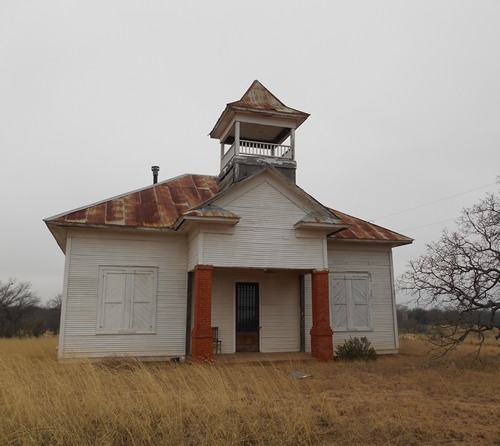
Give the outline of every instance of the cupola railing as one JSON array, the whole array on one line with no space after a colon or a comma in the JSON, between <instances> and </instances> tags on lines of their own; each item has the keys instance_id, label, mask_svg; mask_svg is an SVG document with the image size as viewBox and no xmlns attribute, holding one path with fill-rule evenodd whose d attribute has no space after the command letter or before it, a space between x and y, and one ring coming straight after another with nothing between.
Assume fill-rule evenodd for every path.
<instances>
[{"instance_id":1,"label":"cupola railing","mask_svg":"<svg viewBox=\"0 0 500 446\"><path fill-rule=\"evenodd\" d=\"M236 140L223 155L221 158L221 169L226 166L233 157L237 155L270 158L294 160L294 154L293 145L274 144L266 142L252 141L240 139L238 145Z\"/></svg>"}]
</instances>

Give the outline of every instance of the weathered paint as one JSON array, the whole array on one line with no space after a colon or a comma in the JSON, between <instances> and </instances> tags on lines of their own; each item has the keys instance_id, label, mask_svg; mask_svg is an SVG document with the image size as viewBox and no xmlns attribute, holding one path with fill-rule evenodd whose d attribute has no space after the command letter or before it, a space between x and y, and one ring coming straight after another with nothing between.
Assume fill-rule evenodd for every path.
<instances>
[{"instance_id":1,"label":"weathered paint","mask_svg":"<svg viewBox=\"0 0 500 446\"><path fill-rule=\"evenodd\" d=\"M126 244L120 232L102 234L96 231L75 230L70 234L71 248L66 274L69 278L64 297L63 337L61 343L59 354L62 358L81 357L96 357L120 355L128 355L153 357L183 356L185 352L185 333L187 282L187 244L185 236L175 234L159 236L129 235ZM121 266L152 267L158 269L158 289L156 307L156 332L152 334L97 334L97 325L99 273L99 266Z\"/></svg>"}]
</instances>

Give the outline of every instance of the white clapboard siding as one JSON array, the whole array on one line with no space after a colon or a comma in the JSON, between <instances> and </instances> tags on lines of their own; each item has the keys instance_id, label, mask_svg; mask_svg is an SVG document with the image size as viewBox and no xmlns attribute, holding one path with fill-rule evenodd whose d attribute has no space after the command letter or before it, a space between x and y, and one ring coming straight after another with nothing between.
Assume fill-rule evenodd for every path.
<instances>
[{"instance_id":1,"label":"white clapboard siding","mask_svg":"<svg viewBox=\"0 0 500 446\"><path fill-rule=\"evenodd\" d=\"M70 233L71 247L66 273L69 277L66 289L62 348L58 353L64 358L81 356L96 357L119 355L150 356L183 356L185 352L185 334L187 287L187 241L184 236L167 234L162 236L135 236L131 234L122 237L117 233L102 233L82 231L74 231ZM156 329L154 333L138 334L97 334L98 297L99 293L99 270L101 266L142 267L157 268ZM149 289L142 284L139 279L135 285L138 294L134 304L142 307L137 310L137 317L133 322L137 328L141 326L141 312L149 312Z\"/></svg>"},{"instance_id":2,"label":"white clapboard siding","mask_svg":"<svg viewBox=\"0 0 500 446\"><path fill-rule=\"evenodd\" d=\"M235 287L237 282L255 282L259 284L260 324L260 352L296 352L300 350L300 305L299 274L295 272L281 272L267 273L260 271L228 269L215 269L213 279L212 314L212 326L219 326L219 338L222 342L222 353L235 353Z\"/></svg>"},{"instance_id":3,"label":"white clapboard siding","mask_svg":"<svg viewBox=\"0 0 500 446\"><path fill-rule=\"evenodd\" d=\"M266 274L263 283L263 297L261 301L261 317L260 322L262 327L260 335L261 339L261 352L296 352L300 351L300 288L299 275L292 273L273 273L271 274Z\"/></svg>"},{"instance_id":4,"label":"white clapboard siding","mask_svg":"<svg viewBox=\"0 0 500 446\"><path fill-rule=\"evenodd\" d=\"M371 323L374 330L360 331L350 331L334 330L334 344L342 343L352 337L361 337L366 336L379 353L393 353L397 351L397 341L395 331L394 309L391 256L391 250L389 246L362 243L328 242L328 257L330 273L366 273L370 275L371 295ZM305 284L306 296L305 314L306 318L306 349L310 352L310 330L312 326L311 291L311 283L310 276L306 276ZM365 302L358 302L359 305L365 305Z\"/></svg>"},{"instance_id":5,"label":"white clapboard siding","mask_svg":"<svg viewBox=\"0 0 500 446\"><path fill-rule=\"evenodd\" d=\"M189 233L188 240L188 270L192 270L199 263L199 239L200 235L198 230L194 230Z\"/></svg>"},{"instance_id":6,"label":"white clapboard siding","mask_svg":"<svg viewBox=\"0 0 500 446\"><path fill-rule=\"evenodd\" d=\"M234 229L234 233L220 234L209 232L205 233L203 239L203 263L224 267L281 268L322 268L324 263L323 250L323 235L310 231L310 237L304 236L304 231L299 238L293 226L307 214L306 204L299 202L299 197L286 195L286 191L282 190L272 177L260 176L254 181L246 184L234 192L222 197L216 204L239 215L241 219Z\"/></svg>"}]
</instances>

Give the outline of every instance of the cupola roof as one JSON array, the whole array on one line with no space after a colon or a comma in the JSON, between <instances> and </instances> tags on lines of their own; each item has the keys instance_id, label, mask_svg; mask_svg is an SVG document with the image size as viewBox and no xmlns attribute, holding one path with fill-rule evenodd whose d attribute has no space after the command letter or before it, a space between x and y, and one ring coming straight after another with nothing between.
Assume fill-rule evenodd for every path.
<instances>
[{"instance_id":1,"label":"cupola roof","mask_svg":"<svg viewBox=\"0 0 500 446\"><path fill-rule=\"evenodd\" d=\"M294 128L298 128L310 115L304 112L287 106L282 102L257 80L256 79L244 94L238 101L228 103L225 109L217 121L209 136L213 138L219 139L230 123L232 119L237 113L252 114L274 118L280 118L294 122Z\"/></svg>"}]
</instances>

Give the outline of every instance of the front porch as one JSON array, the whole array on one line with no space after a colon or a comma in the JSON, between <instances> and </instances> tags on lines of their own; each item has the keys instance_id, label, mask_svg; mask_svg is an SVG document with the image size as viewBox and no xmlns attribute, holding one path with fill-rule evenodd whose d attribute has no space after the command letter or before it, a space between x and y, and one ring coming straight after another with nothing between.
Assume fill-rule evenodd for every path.
<instances>
[{"instance_id":1,"label":"front porch","mask_svg":"<svg viewBox=\"0 0 500 446\"><path fill-rule=\"evenodd\" d=\"M192 289L190 319L188 326L193 328L188 334L187 343L191 347L188 352L194 361L211 359L214 355L212 331L212 327L217 327L221 354L216 358L243 358L247 361L296 360L300 358L314 358L328 361L333 359L332 331L330 327L328 281L328 270L305 271L301 270L284 270L221 268L215 268L210 265L197 265L192 274ZM310 274L308 308L306 313L304 282L304 274Z\"/></svg>"}]
</instances>

